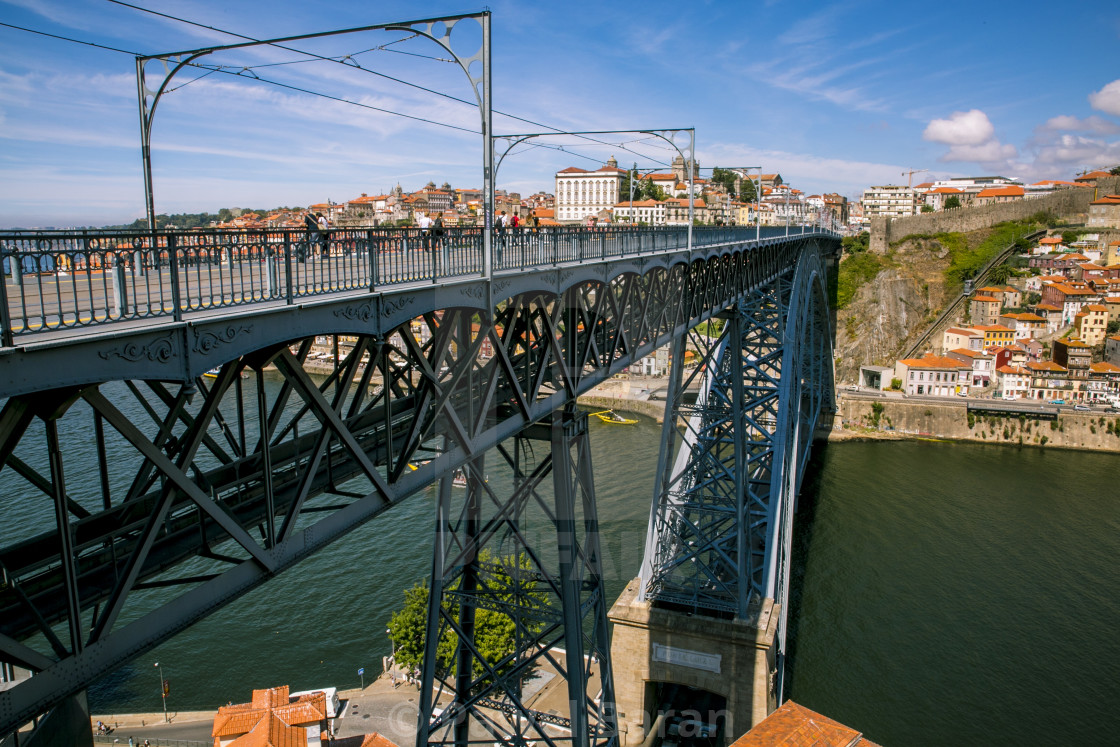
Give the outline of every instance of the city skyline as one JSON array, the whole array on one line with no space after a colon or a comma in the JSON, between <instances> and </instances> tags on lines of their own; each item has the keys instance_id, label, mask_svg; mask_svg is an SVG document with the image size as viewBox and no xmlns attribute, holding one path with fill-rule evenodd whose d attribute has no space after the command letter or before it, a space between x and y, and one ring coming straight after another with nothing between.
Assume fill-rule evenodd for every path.
<instances>
[{"instance_id":1,"label":"city skyline","mask_svg":"<svg viewBox=\"0 0 1120 747\"><path fill-rule=\"evenodd\" d=\"M493 11L493 109L495 134L566 130L696 128L696 156L703 167L762 166L807 192L838 192L854 199L871 184L905 184L912 168L915 183L945 176L991 173L1032 181L1120 163L1120 80L1104 59L1120 38L1120 11L1073 6L1058 14L1040 3L1022 3L1013 15L953 2L923 8L921 19L901 7L875 3L837 4L806 14L776 1L748 9L715 2L693 6L657 2L606 7L567 3L562 10L496 2ZM156 210L161 213L307 204L447 180L456 186L482 186L478 109L447 97L472 98L467 78L432 43L388 31L299 43L299 50L343 61L343 65L263 46L202 58L211 68L183 70L158 106L152 141ZM0 136L4 140L0 226L124 224L144 214L134 55L237 43L238 38L104 0L82 0L59 7L37 0L0 1L0 22L119 50L96 48L0 26ZM371 12L352 2L333 5L329 14L287 1L249 9L200 0L160 5L159 12L260 39L476 11L453 3L384 3ZM657 167L676 155L661 142L636 134L602 137L598 144L570 136L538 139L517 147L500 167L496 187L525 194L552 189L555 171L567 166L594 167L613 155L621 166ZM465 42L469 48L479 35L464 23Z\"/></svg>"}]
</instances>

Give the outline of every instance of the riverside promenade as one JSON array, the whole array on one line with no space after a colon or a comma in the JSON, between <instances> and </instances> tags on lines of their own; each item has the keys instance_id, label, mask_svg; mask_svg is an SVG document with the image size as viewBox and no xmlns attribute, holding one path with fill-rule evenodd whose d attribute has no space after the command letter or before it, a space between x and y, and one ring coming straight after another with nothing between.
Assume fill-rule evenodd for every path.
<instances>
[{"instance_id":1,"label":"riverside promenade","mask_svg":"<svg viewBox=\"0 0 1120 747\"><path fill-rule=\"evenodd\" d=\"M336 721L336 739L378 733L401 747L414 747L419 710L418 706L419 696L418 686L407 682L403 673L383 674L364 687L337 691L342 705L341 716ZM99 719L112 728L112 733L95 737L95 743L127 745L130 736L138 746L147 738L153 747L207 747L213 744L212 730L216 709L207 711L169 711L167 724L162 712L123 714L96 714L91 717L91 729L95 729ZM524 686L525 705L533 710L559 715L568 713L567 683L546 665ZM588 693L594 697L599 688L598 677L592 677L588 684ZM247 700L251 693L230 693L238 703ZM566 730L548 725L548 729L558 735Z\"/></svg>"}]
</instances>

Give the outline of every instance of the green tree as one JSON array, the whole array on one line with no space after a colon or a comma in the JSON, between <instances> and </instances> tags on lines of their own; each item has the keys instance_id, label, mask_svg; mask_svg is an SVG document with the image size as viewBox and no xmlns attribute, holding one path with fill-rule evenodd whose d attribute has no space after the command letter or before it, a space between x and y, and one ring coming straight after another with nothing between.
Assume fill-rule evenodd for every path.
<instances>
[{"instance_id":1,"label":"green tree","mask_svg":"<svg viewBox=\"0 0 1120 747\"><path fill-rule=\"evenodd\" d=\"M480 585L496 593L496 601L503 605L516 605L528 613L521 626L530 634L539 631L540 610L547 604L545 594L537 589L536 575L531 572L531 564L527 557L495 559L489 551L483 549L478 558ZM422 582L405 591L405 605L391 616L388 625L390 639L393 643L397 665L408 670L422 667L427 627L427 614L430 592L427 584ZM493 665L516 651L517 639L517 625L514 619L504 612L487 608L475 607L475 643L486 662ZM446 625L441 625L437 653L437 673L444 675L452 670L459 637ZM445 599L442 608L452 619L459 620L460 606ZM474 661L474 675L479 676L484 671L481 662ZM457 580L448 590L455 591L459 585Z\"/></svg>"},{"instance_id":2,"label":"green tree","mask_svg":"<svg viewBox=\"0 0 1120 747\"><path fill-rule=\"evenodd\" d=\"M631 177L631 171L625 171L622 176L619 191L619 201L627 201L630 199ZM635 199L640 198L641 191L640 186L640 175L636 175L634 182L634 193ZM637 164L635 162L632 168L635 172L637 169Z\"/></svg>"},{"instance_id":3,"label":"green tree","mask_svg":"<svg viewBox=\"0 0 1120 747\"><path fill-rule=\"evenodd\" d=\"M642 180L642 199L650 199L658 201L664 201L668 196L660 186L649 179Z\"/></svg>"},{"instance_id":4,"label":"green tree","mask_svg":"<svg viewBox=\"0 0 1120 747\"><path fill-rule=\"evenodd\" d=\"M926 204L921 206L921 213L930 213L934 212L934 208L930 205Z\"/></svg>"},{"instance_id":5,"label":"green tree","mask_svg":"<svg viewBox=\"0 0 1120 747\"><path fill-rule=\"evenodd\" d=\"M955 195L950 195L945 201L943 205L943 209L961 208L961 202L959 197Z\"/></svg>"},{"instance_id":6,"label":"green tree","mask_svg":"<svg viewBox=\"0 0 1120 747\"><path fill-rule=\"evenodd\" d=\"M1011 277L1012 272L1012 268L1005 264L992 268L988 276L988 282L997 285L1001 285L1006 284L1007 280Z\"/></svg>"},{"instance_id":7,"label":"green tree","mask_svg":"<svg viewBox=\"0 0 1120 747\"><path fill-rule=\"evenodd\" d=\"M1110 169L1109 173L1114 176L1120 176L1120 165L1117 165Z\"/></svg>"},{"instance_id":8,"label":"green tree","mask_svg":"<svg viewBox=\"0 0 1120 747\"><path fill-rule=\"evenodd\" d=\"M749 177L743 179L740 184L739 199L744 202L752 202L756 201L757 195L755 182L751 181Z\"/></svg>"},{"instance_id":9,"label":"green tree","mask_svg":"<svg viewBox=\"0 0 1120 747\"><path fill-rule=\"evenodd\" d=\"M1106 331L1108 335L1114 335L1120 332L1120 320L1116 320L1108 322Z\"/></svg>"},{"instance_id":10,"label":"green tree","mask_svg":"<svg viewBox=\"0 0 1120 747\"><path fill-rule=\"evenodd\" d=\"M865 231L855 236L844 236L841 241L844 253L852 254L866 251L869 247L870 233Z\"/></svg>"},{"instance_id":11,"label":"green tree","mask_svg":"<svg viewBox=\"0 0 1120 747\"><path fill-rule=\"evenodd\" d=\"M735 185L740 176L734 172L717 167L713 169L712 182L722 185L733 200L736 196L736 192Z\"/></svg>"}]
</instances>

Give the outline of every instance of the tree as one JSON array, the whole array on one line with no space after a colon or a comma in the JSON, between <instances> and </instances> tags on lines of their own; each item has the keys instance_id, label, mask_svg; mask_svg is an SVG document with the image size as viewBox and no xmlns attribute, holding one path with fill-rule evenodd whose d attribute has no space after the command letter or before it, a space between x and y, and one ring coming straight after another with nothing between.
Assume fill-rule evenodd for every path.
<instances>
[{"instance_id":1,"label":"tree","mask_svg":"<svg viewBox=\"0 0 1120 747\"><path fill-rule=\"evenodd\" d=\"M1115 176L1120 176L1120 165L1117 165L1110 169L1109 174Z\"/></svg>"},{"instance_id":2,"label":"tree","mask_svg":"<svg viewBox=\"0 0 1120 747\"><path fill-rule=\"evenodd\" d=\"M943 207L945 209L952 209L961 207L961 202L959 197L955 195L950 195L945 201Z\"/></svg>"},{"instance_id":3,"label":"tree","mask_svg":"<svg viewBox=\"0 0 1120 747\"><path fill-rule=\"evenodd\" d=\"M988 281L994 284L999 285L1005 284L1012 274L1012 268L1005 264L996 267L991 270L988 277Z\"/></svg>"},{"instance_id":4,"label":"tree","mask_svg":"<svg viewBox=\"0 0 1120 747\"><path fill-rule=\"evenodd\" d=\"M502 605L516 606L530 613L521 622L523 632L536 633L540 628L540 611L547 603L545 593L538 591L536 577L526 556L496 559L488 550L483 550L478 557L480 587L496 592L496 601ZM397 666L409 670L421 667L423 662L430 591L425 581L405 591L405 605L393 614L388 623L389 636L393 644ZM517 623L509 614L493 609L476 607L474 641L485 661L493 665L515 652L517 647ZM445 624L441 624L437 649L437 673L443 675L453 670L458 642L457 635ZM457 622L460 615L459 605L444 599L443 611ZM482 663L474 661L474 673L476 677L483 673ZM459 587L456 580L448 590L454 591Z\"/></svg>"},{"instance_id":5,"label":"tree","mask_svg":"<svg viewBox=\"0 0 1120 747\"><path fill-rule=\"evenodd\" d=\"M930 213L934 212L934 208L931 205L925 204L921 207L921 213Z\"/></svg>"},{"instance_id":6,"label":"tree","mask_svg":"<svg viewBox=\"0 0 1120 747\"><path fill-rule=\"evenodd\" d=\"M619 201L628 201L630 197L631 171L625 171L622 176L619 189ZM640 175L636 175L637 177L634 182L635 198L640 198ZM638 165L634 163L632 169L635 173Z\"/></svg>"},{"instance_id":7,"label":"tree","mask_svg":"<svg viewBox=\"0 0 1120 747\"><path fill-rule=\"evenodd\" d=\"M713 169L712 182L721 185L725 188L732 199L736 198L736 192L735 185L740 176L734 172L717 167Z\"/></svg>"},{"instance_id":8,"label":"tree","mask_svg":"<svg viewBox=\"0 0 1120 747\"><path fill-rule=\"evenodd\" d=\"M852 254L866 251L869 247L870 233L865 231L855 236L848 236L841 238L842 248L845 253Z\"/></svg>"},{"instance_id":9,"label":"tree","mask_svg":"<svg viewBox=\"0 0 1120 747\"><path fill-rule=\"evenodd\" d=\"M756 184L747 177L740 182L739 199L743 202L754 202L756 199Z\"/></svg>"},{"instance_id":10,"label":"tree","mask_svg":"<svg viewBox=\"0 0 1120 747\"><path fill-rule=\"evenodd\" d=\"M655 200L660 202L666 199L667 195L660 186L649 179L642 180L642 198Z\"/></svg>"},{"instance_id":11,"label":"tree","mask_svg":"<svg viewBox=\"0 0 1120 747\"><path fill-rule=\"evenodd\" d=\"M892 390L897 391L902 389L902 379L896 377L891 379L890 388Z\"/></svg>"},{"instance_id":12,"label":"tree","mask_svg":"<svg viewBox=\"0 0 1120 747\"><path fill-rule=\"evenodd\" d=\"M1109 335L1114 335L1120 332L1120 320L1116 320L1108 322L1106 332Z\"/></svg>"}]
</instances>

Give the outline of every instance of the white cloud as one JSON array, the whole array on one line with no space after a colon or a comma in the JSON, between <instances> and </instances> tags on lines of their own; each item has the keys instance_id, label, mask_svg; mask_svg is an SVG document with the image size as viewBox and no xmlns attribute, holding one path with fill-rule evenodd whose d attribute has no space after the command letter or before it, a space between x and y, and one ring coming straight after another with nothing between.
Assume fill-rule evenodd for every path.
<instances>
[{"instance_id":1,"label":"white cloud","mask_svg":"<svg viewBox=\"0 0 1120 747\"><path fill-rule=\"evenodd\" d=\"M1093 138L1064 134L1051 143L1044 145L1039 149L1036 159L1036 164L1053 168L1060 168L1070 173L1081 167L1090 167L1105 166L1120 162L1120 142L1108 142Z\"/></svg>"},{"instance_id":2,"label":"white cloud","mask_svg":"<svg viewBox=\"0 0 1120 747\"><path fill-rule=\"evenodd\" d=\"M994 137L994 128L985 113L977 109L966 112L955 112L947 119L935 119L930 122L923 134L923 139L953 146L980 146Z\"/></svg>"},{"instance_id":3,"label":"white cloud","mask_svg":"<svg viewBox=\"0 0 1120 747\"><path fill-rule=\"evenodd\" d=\"M1014 145L1001 143L995 136L995 129L985 113L977 109L966 112L954 112L948 119L935 119L930 122L923 134L923 139L950 146L948 151L938 159L943 162L970 162L982 164L988 169L1008 171L1012 168L1011 160L1017 156L1018 152Z\"/></svg>"},{"instance_id":4,"label":"white cloud","mask_svg":"<svg viewBox=\"0 0 1120 747\"><path fill-rule=\"evenodd\" d=\"M1090 132L1100 134L1113 134L1120 133L1120 125L1095 115L1082 119L1067 114L1051 118L1038 129L1043 130L1057 131Z\"/></svg>"},{"instance_id":5,"label":"white cloud","mask_svg":"<svg viewBox=\"0 0 1120 747\"><path fill-rule=\"evenodd\" d=\"M1088 98L1090 105L1095 109L1116 116L1120 116L1120 78L1106 85L1099 91L1090 94Z\"/></svg>"}]
</instances>

